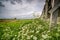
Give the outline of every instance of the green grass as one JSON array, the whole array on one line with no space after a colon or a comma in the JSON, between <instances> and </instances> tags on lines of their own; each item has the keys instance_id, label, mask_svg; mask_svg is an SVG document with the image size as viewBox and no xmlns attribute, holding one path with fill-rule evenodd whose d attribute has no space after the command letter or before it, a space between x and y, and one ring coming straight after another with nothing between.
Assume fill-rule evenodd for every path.
<instances>
[{"instance_id":1,"label":"green grass","mask_svg":"<svg viewBox=\"0 0 60 40\"><path fill-rule=\"evenodd\" d=\"M58 26L56 27L51 31L49 29L49 23L44 21L45 20L37 19L26 19L24 20L9 20L11 21L7 20L6 20L2 22L0 22L0 40L60 40L60 24L56 25Z\"/></svg>"}]
</instances>

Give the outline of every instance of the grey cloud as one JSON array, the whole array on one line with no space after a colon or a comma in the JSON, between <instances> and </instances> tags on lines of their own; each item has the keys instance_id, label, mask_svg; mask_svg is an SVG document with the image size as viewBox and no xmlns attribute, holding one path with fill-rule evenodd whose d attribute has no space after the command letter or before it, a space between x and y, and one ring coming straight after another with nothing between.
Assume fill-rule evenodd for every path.
<instances>
[{"instance_id":1,"label":"grey cloud","mask_svg":"<svg viewBox=\"0 0 60 40\"><path fill-rule=\"evenodd\" d=\"M29 3L30 3L34 0L25 0Z\"/></svg>"},{"instance_id":2,"label":"grey cloud","mask_svg":"<svg viewBox=\"0 0 60 40\"><path fill-rule=\"evenodd\" d=\"M45 0L38 0L38 2L43 2Z\"/></svg>"},{"instance_id":3,"label":"grey cloud","mask_svg":"<svg viewBox=\"0 0 60 40\"><path fill-rule=\"evenodd\" d=\"M29 13L34 12L34 11L38 11L41 12L44 4L43 3L44 3L44 0L0 0L0 1L5 1L6 2L0 3L0 5L5 5L5 7L2 8L2 7L0 7L0 18L11 18L11 17L17 17L18 18L19 15L19 19L22 16L23 18L25 17L25 18L28 17L29 18L29 16L32 18L31 16L32 14L31 15ZM22 5L20 5L21 3ZM23 14L23 15L20 15ZM12 4L14 4L12 5ZM24 16L25 15L25 16ZM24 16L24 17L23 16Z\"/></svg>"},{"instance_id":4,"label":"grey cloud","mask_svg":"<svg viewBox=\"0 0 60 40\"><path fill-rule=\"evenodd\" d=\"M23 4L22 3L22 1L20 1L14 0L9 2L14 5L17 3Z\"/></svg>"},{"instance_id":5,"label":"grey cloud","mask_svg":"<svg viewBox=\"0 0 60 40\"><path fill-rule=\"evenodd\" d=\"M15 2L13 1L11 1L11 4L15 4Z\"/></svg>"},{"instance_id":6,"label":"grey cloud","mask_svg":"<svg viewBox=\"0 0 60 40\"><path fill-rule=\"evenodd\" d=\"M10 1L12 3L10 4L15 4L15 2L20 3L22 3L22 0L0 0L1 1Z\"/></svg>"},{"instance_id":7,"label":"grey cloud","mask_svg":"<svg viewBox=\"0 0 60 40\"><path fill-rule=\"evenodd\" d=\"M3 2L0 2L0 6L3 7L4 7L6 6L1 3Z\"/></svg>"},{"instance_id":8,"label":"grey cloud","mask_svg":"<svg viewBox=\"0 0 60 40\"><path fill-rule=\"evenodd\" d=\"M18 3L22 3L22 0L12 0L15 1Z\"/></svg>"},{"instance_id":9,"label":"grey cloud","mask_svg":"<svg viewBox=\"0 0 60 40\"><path fill-rule=\"evenodd\" d=\"M15 2L22 4L22 0L8 0L12 3L10 4L15 4Z\"/></svg>"}]
</instances>

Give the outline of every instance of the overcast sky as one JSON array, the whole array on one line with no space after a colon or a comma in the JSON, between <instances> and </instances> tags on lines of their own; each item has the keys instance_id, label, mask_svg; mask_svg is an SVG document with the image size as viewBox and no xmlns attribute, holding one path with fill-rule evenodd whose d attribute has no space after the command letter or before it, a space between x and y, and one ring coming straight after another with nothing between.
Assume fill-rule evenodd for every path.
<instances>
[{"instance_id":1,"label":"overcast sky","mask_svg":"<svg viewBox=\"0 0 60 40\"><path fill-rule=\"evenodd\" d=\"M0 0L0 18L16 18L14 17L19 18L33 18L33 14L32 13L36 12L37 14L40 13L40 15L43 9L45 0Z\"/></svg>"}]
</instances>

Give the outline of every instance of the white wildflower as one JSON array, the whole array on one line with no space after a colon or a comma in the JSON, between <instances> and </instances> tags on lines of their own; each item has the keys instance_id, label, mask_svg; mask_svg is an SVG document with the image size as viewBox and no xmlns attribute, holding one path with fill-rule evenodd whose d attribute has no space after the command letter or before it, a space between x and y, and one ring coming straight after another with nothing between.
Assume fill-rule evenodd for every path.
<instances>
[{"instance_id":1,"label":"white wildflower","mask_svg":"<svg viewBox=\"0 0 60 40\"><path fill-rule=\"evenodd\" d=\"M49 32L50 32L50 30L46 31Z\"/></svg>"},{"instance_id":2,"label":"white wildflower","mask_svg":"<svg viewBox=\"0 0 60 40\"><path fill-rule=\"evenodd\" d=\"M39 25L39 28L43 27L41 26L43 25Z\"/></svg>"},{"instance_id":3,"label":"white wildflower","mask_svg":"<svg viewBox=\"0 0 60 40\"><path fill-rule=\"evenodd\" d=\"M44 40L42 37L40 40Z\"/></svg>"},{"instance_id":4,"label":"white wildflower","mask_svg":"<svg viewBox=\"0 0 60 40\"><path fill-rule=\"evenodd\" d=\"M15 38L11 39L14 40L15 40Z\"/></svg>"},{"instance_id":5,"label":"white wildflower","mask_svg":"<svg viewBox=\"0 0 60 40\"><path fill-rule=\"evenodd\" d=\"M59 35L59 33L56 33L57 38Z\"/></svg>"},{"instance_id":6,"label":"white wildflower","mask_svg":"<svg viewBox=\"0 0 60 40\"><path fill-rule=\"evenodd\" d=\"M34 33L34 30L30 31L33 33Z\"/></svg>"},{"instance_id":7,"label":"white wildflower","mask_svg":"<svg viewBox=\"0 0 60 40\"><path fill-rule=\"evenodd\" d=\"M16 34L15 36L17 36Z\"/></svg>"},{"instance_id":8,"label":"white wildflower","mask_svg":"<svg viewBox=\"0 0 60 40\"><path fill-rule=\"evenodd\" d=\"M30 31L28 30L25 32L28 33Z\"/></svg>"},{"instance_id":9,"label":"white wildflower","mask_svg":"<svg viewBox=\"0 0 60 40\"><path fill-rule=\"evenodd\" d=\"M24 27L23 30L25 30Z\"/></svg>"},{"instance_id":10,"label":"white wildflower","mask_svg":"<svg viewBox=\"0 0 60 40\"><path fill-rule=\"evenodd\" d=\"M29 36L32 38L33 36L34 35Z\"/></svg>"},{"instance_id":11,"label":"white wildflower","mask_svg":"<svg viewBox=\"0 0 60 40\"><path fill-rule=\"evenodd\" d=\"M39 33L39 31L36 31L36 33Z\"/></svg>"},{"instance_id":12,"label":"white wildflower","mask_svg":"<svg viewBox=\"0 0 60 40\"><path fill-rule=\"evenodd\" d=\"M26 25L29 26L30 26L30 24Z\"/></svg>"},{"instance_id":13,"label":"white wildflower","mask_svg":"<svg viewBox=\"0 0 60 40\"><path fill-rule=\"evenodd\" d=\"M42 37L45 39L49 36L46 34L45 36L43 33Z\"/></svg>"},{"instance_id":14,"label":"white wildflower","mask_svg":"<svg viewBox=\"0 0 60 40\"><path fill-rule=\"evenodd\" d=\"M26 33L24 34L22 34L26 36L28 34Z\"/></svg>"},{"instance_id":15,"label":"white wildflower","mask_svg":"<svg viewBox=\"0 0 60 40\"><path fill-rule=\"evenodd\" d=\"M8 31L7 27L5 30Z\"/></svg>"},{"instance_id":16,"label":"white wildflower","mask_svg":"<svg viewBox=\"0 0 60 40\"><path fill-rule=\"evenodd\" d=\"M60 32L60 29L58 27L58 32Z\"/></svg>"},{"instance_id":17,"label":"white wildflower","mask_svg":"<svg viewBox=\"0 0 60 40\"><path fill-rule=\"evenodd\" d=\"M27 35L27 39L30 39L32 37L28 36Z\"/></svg>"},{"instance_id":18,"label":"white wildflower","mask_svg":"<svg viewBox=\"0 0 60 40\"><path fill-rule=\"evenodd\" d=\"M32 37L34 38L32 39L37 40L37 37L35 36Z\"/></svg>"}]
</instances>

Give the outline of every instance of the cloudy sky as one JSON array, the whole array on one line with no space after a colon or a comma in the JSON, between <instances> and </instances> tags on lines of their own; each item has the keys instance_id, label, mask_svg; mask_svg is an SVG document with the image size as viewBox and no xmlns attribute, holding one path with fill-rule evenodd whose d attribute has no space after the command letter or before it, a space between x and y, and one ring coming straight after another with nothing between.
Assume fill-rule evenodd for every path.
<instances>
[{"instance_id":1,"label":"cloudy sky","mask_svg":"<svg viewBox=\"0 0 60 40\"><path fill-rule=\"evenodd\" d=\"M37 14L35 13L40 14L41 14L41 13L43 9L45 0L0 0L0 18L16 18L14 17L19 18L33 18L33 13Z\"/></svg>"}]
</instances>

